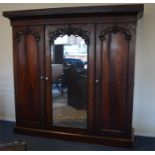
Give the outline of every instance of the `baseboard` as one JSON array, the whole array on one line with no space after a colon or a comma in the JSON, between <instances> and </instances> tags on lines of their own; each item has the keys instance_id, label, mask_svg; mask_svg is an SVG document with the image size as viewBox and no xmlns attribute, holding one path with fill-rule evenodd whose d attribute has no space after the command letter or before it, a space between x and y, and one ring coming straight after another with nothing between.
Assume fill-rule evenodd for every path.
<instances>
[{"instance_id":1,"label":"baseboard","mask_svg":"<svg viewBox=\"0 0 155 155\"><path fill-rule=\"evenodd\" d=\"M141 132L135 132L135 136L139 136L148 137L153 137L154 138L155 137L155 133L151 133Z\"/></svg>"},{"instance_id":2,"label":"baseboard","mask_svg":"<svg viewBox=\"0 0 155 155\"><path fill-rule=\"evenodd\" d=\"M2 117L1 115L0 120L5 121L15 122L15 118L6 117Z\"/></svg>"}]
</instances>

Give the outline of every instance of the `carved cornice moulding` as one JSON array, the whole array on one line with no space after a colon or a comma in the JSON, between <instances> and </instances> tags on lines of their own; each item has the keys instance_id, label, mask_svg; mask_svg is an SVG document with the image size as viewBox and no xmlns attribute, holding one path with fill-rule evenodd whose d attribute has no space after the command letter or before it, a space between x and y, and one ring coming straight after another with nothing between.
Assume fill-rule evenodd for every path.
<instances>
[{"instance_id":1,"label":"carved cornice moulding","mask_svg":"<svg viewBox=\"0 0 155 155\"><path fill-rule=\"evenodd\" d=\"M89 15L96 14L100 15L101 14L114 14L115 16L116 12L118 14L133 14L139 16L137 17L142 17L144 8L144 4L137 4L131 5L131 4L129 5L110 5L96 6L78 7L73 7L55 8L40 9L30 10L12 11L3 12L3 16L7 17L12 20L19 19L24 20L22 19L39 18L55 18L55 16L59 16L64 15L62 16L75 15L80 15L85 14Z\"/></svg>"}]
</instances>

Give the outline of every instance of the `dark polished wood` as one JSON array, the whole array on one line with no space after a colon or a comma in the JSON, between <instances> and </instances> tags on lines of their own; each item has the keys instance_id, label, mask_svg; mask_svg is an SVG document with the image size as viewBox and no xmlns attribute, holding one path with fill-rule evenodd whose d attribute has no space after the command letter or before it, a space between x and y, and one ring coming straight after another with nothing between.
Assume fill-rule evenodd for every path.
<instances>
[{"instance_id":1,"label":"dark polished wood","mask_svg":"<svg viewBox=\"0 0 155 155\"><path fill-rule=\"evenodd\" d=\"M132 123L133 98L134 82L135 40L137 19L142 15L144 6L141 4L136 5L126 5L106 6L84 7L63 8L45 9L3 12L3 16L10 18L13 29L13 44L14 66L16 117L16 125L15 132L41 136L58 138L95 143L118 146L132 146L134 138L133 134ZM87 128L85 129L53 126L52 121L52 97L51 88L52 78L51 55L51 47L56 38L63 35L71 35L69 34L77 35L83 38L88 47L88 60L87 83L87 93L82 90L78 90L78 94L72 93L76 90L74 88L71 93L72 100L78 100L77 105L81 98L87 101ZM62 52L56 54L56 56L61 57L58 62L62 61ZM83 92L88 95L83 96L79 94ZM81 80L81 89L83 84Z\"/></svg>"},{"instance_id":2,"label":"dark polished wood","mask_svg":"<svg viewBox=\"0 0 155 155\"><path fill-rule=\"evenodd\" d=\"M97 134L101 135L118 136L131 136L131 121L130 116L132 116L132 112L127 108L132 107L132 102L128 100L129 91L133 92L133 86L131 89L131 85L132 84L128 85L130 77L134 77L133 73L129 73L131 62L131 51L133 44L131 44L131 40L135 41L134 40L135 29L136 25L134 24L128 24L128 26L121 24L117 24L117 26L112 24L97 25L97 35L96 37L98 46L97 50L100 61L98 65L97 75L101 78L99 79L100 89L97 89L97 92L99 100L96 104L96 110L95 121L97 130Z\"/></svg>"},{"instance_id":3,"label":"dark polished wood","mask_svg":"<svg viewBox=\"0 0 155 155\"><path fill-rule=\"evenodd\" d=\"M111 137L97 136L92 134L86 133L88 134L75 133L69 132L65 132L53 130L52 131L48 130L41 130L29 128L15 127L14 130L15 133L26 134L26 135L37 136L49 138L62 139L66 140L70 140L80 142L84 142L97 144L110 146L125 147L129 148L133 147L134 137L133 133L132 136L130 139L122 138L115 138Z\"/></svg>"},{"instance_id":4,"label":"dark polished wood","mask_svg":"<svg viewBox=\"0 0 155 155\"><path fill-rule=\"evenodd\" d=\"M34 26L30 27L24 26L26 27L17 27L13 28L14 48L14 61L15 83L15 93L16 111L17 125L25 126L29 127L40 128L44 126L44 104L44 90L44 86L42 83L42 79L41 81L40 76L44 75L44 53L43 55L44 48L43 44L44 40L44 28L41 26Z\"/></svg>"},{"instance_id":5,"label":"dark polished wood","mask_svg":"<svg viewBox=\"0 0 155 155\"><path fill-rule=\"evenodd\" d=\"M97 6L78 7L73 7L55 8L46 9L28 10L30 11L25 10L19 11L15 11L3 12L3 16L10 18L11 20L16 19L21 19L26 18L28 19L37 17L42 18L52 18L57 15L65 16L69 15L71 16L80 15L97 14L105 14L109 13L113 14L113 15L117 13L118 14L128 13L129 14L135 14L133 15L139 14L139 16L142 16L144 7L143 4L140 4L136 5L121 5Z\"/></svg>"}]
</instances>

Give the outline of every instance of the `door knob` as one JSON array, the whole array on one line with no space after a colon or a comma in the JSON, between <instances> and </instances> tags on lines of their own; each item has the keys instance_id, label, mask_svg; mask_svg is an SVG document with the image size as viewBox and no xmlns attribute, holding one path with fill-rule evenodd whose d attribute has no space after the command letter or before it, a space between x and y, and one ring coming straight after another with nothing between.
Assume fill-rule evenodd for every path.
<instances>
[{"instance_id":1,"label":"door knob","mask_svg":"<svg viewBox=\"0 0 155 155\"><path fill-rule=\"evenodd\" d=\"M48 80L48 77L45 77L45 80Z\"/></svg>"},{"instance_id":2,"label":"door knob","mask_svg":"<svg viewBox=\"0 0 155 155\"><path fill-rule=\"evenodd\" d=\"M98 84L99 82L98 78L97 80L96 78L95 83Z\"/></svg>"},{"instance_id":3,"label":"door knob","mask_svg":"<svg viewBox=\"0 0 155 155\"><path fill-rule=\"evenodd\" d=\"M40 76L40 79L43 80L44 78L44 76Z\"/></svg>"}]
</instances>

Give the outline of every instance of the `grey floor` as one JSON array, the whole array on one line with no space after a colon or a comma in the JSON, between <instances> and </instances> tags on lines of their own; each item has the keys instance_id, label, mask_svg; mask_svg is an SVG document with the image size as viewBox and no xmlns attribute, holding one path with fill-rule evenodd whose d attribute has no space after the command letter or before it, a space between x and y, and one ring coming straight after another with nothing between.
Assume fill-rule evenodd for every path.
<instances>
[{"instance_id":1,"label":"grey floor","mask_svg":"<svg viewBox=\"0 0 155 155\"><path fill-rule=\"evenodd\" d=\"M120 148L114 147L110 147L101 145L82 143L55 139L41 138L42 137L29 136L18 134L14 134L13 132L13 128L15 125L16 124L12 122L0 121L0 143L10 142L17 141L25 141L27 144L27 149L31 151L127 151L134 151L132 150L139 151L154 151L155 149L155 138L145 137L136 136L135 139L135 143L133 148L131 149Z\"/></svg>"}]
</instances>

